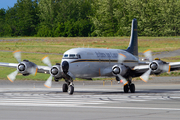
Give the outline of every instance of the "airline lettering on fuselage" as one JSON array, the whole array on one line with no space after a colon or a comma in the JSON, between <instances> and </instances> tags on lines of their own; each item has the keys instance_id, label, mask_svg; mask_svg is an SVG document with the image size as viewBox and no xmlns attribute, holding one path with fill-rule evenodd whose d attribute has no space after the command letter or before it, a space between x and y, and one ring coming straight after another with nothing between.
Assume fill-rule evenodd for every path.
<instances>
[{"instance_id":1,"label":"airline lettering on fuselage","mask_svg":"<svg viewBox=\"0 0 180 120\"><path fill-rule=\"evenodd\" d=\"M109 53L95 52L98 58L106 58L104 57L113 58L118 58L118 53L113 53L109 52Z\"/></svg>"}]
</instances>

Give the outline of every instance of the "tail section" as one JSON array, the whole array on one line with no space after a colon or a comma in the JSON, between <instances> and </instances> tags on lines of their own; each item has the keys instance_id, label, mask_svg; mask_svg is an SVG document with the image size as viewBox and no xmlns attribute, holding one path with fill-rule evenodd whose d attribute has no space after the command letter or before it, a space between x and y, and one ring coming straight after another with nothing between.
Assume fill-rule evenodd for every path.
<instances>
[{"instance_id":1,"label":"tail section","mask_svg":"<svg viewBox=\"0 0 180 120\"><path fill-rule=\"evenodd\" d=\"M138 57L138 36L137 23L137 19L134 18L132 21L131 34L130 42L128 47L126 51L127 51L137 57Z\"/></svg>"}]
</instances>

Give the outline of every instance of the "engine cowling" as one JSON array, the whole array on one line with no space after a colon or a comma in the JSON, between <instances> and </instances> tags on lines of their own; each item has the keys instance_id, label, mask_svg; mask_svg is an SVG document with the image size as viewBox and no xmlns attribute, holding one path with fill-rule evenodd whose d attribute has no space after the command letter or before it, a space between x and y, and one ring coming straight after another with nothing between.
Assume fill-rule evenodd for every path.
<instances>
[{"instance_id":1,"label":"engine cowling","mask_svg":"<svg viewBox=\"0 0 180 120\"><path fill-rule=\"evenodd\" d=\"M24 60L18 64L17 68L18 72L24 75L25 76L35 73L37 69L37 65L34 63L27 60Z\"/></svg>"},{"instance_id":2,"label":"engine cowling","mask_svg":"<svg viewBox=\"0 0 180 120\"><path fill-rule=\"evenodd\" d=\"M128 69L129 68L123 65L114 65L112 68L112 74L116 76L118 74L122 76L125 76L127 73Z\"/></svg>"},{"instance_id":3,"label":"engine cowling","mask_svg":"<svg viewBox=\"0 0 180 120\"><path fill-rule=\"evenodd\" d=\"M61 67L60 64L57 64L53 66L52 67L50 71L50 73L53 77L57 78L61 78L62 76L62 72L63 72Z\"/></svg>"},{"instance_id":4,"label":"engine cowling","mask_svg":"<svg viewBox=\"0 0 180 120\"><path fill-rule=\"evenodd\" d=\"M156 61L152 61L149 65L150 70L151 69L154 74L159 74L165 71L167 71L165 70L169 68L166 68L170 66L165 62L160 60L154 60Z\"/></svg>"}]
</instances>

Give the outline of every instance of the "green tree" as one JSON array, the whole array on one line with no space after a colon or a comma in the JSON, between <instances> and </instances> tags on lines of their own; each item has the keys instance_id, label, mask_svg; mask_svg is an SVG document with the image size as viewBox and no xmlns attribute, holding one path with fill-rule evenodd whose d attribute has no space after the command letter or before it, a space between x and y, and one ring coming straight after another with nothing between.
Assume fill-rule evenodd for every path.
<instances>
[{"instance_id":1,"label":"green tree","mask_svg":"<svg viewBox=\"0 0 180 120\"><path fill-rule=\"evenodd\" d=\"M35 29L37 24L38 18L36 14L36 8L34 7L37 7L37 0L33 2L32 0L17 0L17 2L14 7L16 8L16 15L17 19L16 23L17 29L15 33L16 35L25 36L30 36L35 34L36 33Z\"/></svg>"},{"instance_id":2,"label":"green tree","mask_svg":"<svg viewBox=\"0 0 180 120\"><path fill-rule=\"evenodd\" d=\"M3 36L4 34L4 30L5 16L6 12L5 9L1 8L3 9L0 9L0 36Z\"/></svg>"}]
</instances>

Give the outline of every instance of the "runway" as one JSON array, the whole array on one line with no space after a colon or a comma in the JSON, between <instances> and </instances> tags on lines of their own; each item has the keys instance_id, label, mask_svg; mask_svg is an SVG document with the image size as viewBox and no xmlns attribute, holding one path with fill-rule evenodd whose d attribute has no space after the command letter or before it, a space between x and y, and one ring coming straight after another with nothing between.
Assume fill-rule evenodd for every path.
<instances>
[{"instance_id":1,"label":"runway","mask_svg":"<svg viewBox=\"0 0 180 120\"><path fill-rule=\"evenodd\" d=\"M103 87L102 81L73 82L75 83L75 91L74 95L69 95L61 91L61 86L63 82L53 83L53 87L49 89L42 86L44 82L40 81L16 81L13 83L8 83L10 81L0 80L0 118L3 120L42 120L40 119L47 120L60 120L68 120L72 119L77 120L115 120L124 119L128 120L132 119L139 120L149 120L156 119L160 120L179 119L180 115L180 77L154 77L147 83L140 81L135 81L136 89L136 93L123 93L123 88L121 84L117 84L114 80L112 85L107 81Z\"/></svg>"}]
</instances>

